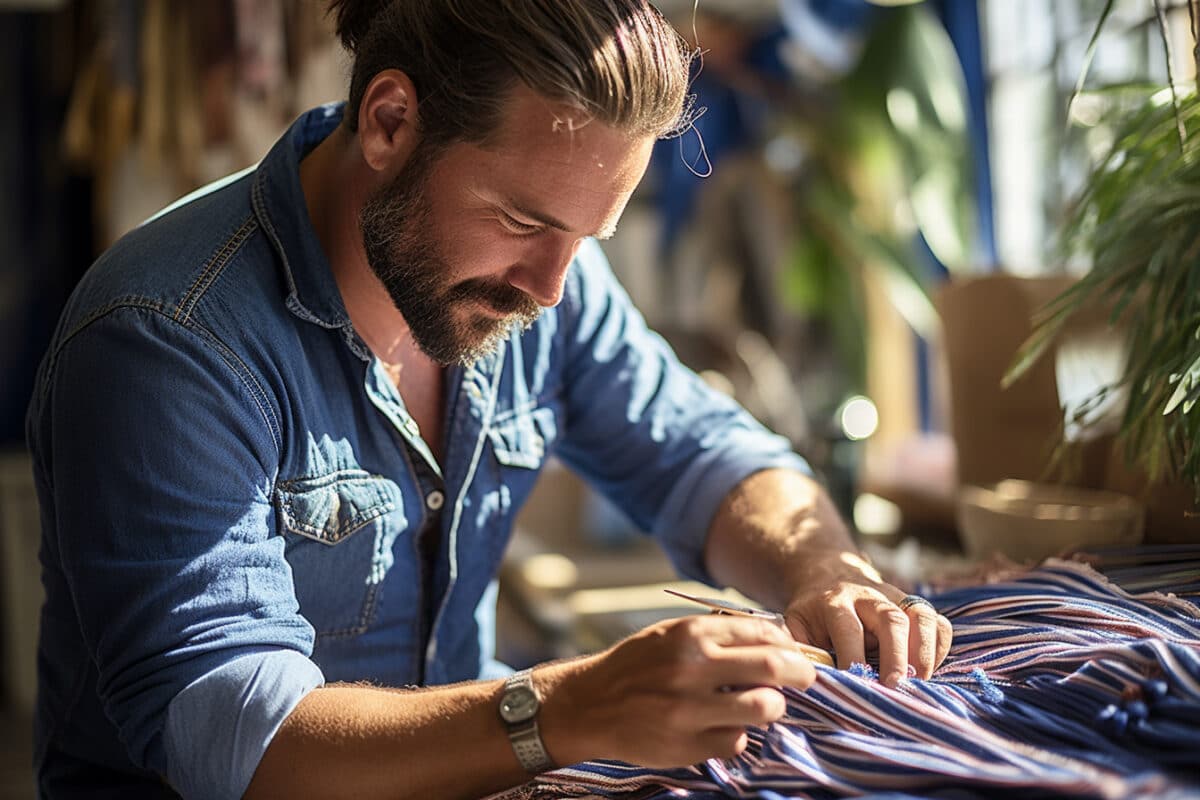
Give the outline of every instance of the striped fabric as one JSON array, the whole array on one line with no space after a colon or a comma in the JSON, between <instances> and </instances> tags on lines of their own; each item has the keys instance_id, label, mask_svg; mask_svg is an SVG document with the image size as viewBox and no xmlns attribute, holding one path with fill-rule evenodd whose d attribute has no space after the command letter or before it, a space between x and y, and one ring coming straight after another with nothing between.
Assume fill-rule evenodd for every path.
<instances>
[{"instance_id":1,"label":"striped fabric","mask_svg":"<svg viewBox=\"0 0 1200 800\"><path fill-rule=\"evenodd\" d=\"M870 665L843 671L818 666L818 681L805 692L787 690L788 716L767 729L752 731L750 748L739 758L664 772L608 762L585 763L544 775L532 783L494 796L494 800L543 800L547 798L621 798L628 800L751 798L771 799L856 797L1012 798L1200 798L1200 608L1179 596L1158 593L1128 594L1084 563L1050 560L1033 570L1002 582L947 591L930 599L954 624L956 640L949 656L931 681L906 680L895 690L882 685Z\"/></svg>"}]
</instances>

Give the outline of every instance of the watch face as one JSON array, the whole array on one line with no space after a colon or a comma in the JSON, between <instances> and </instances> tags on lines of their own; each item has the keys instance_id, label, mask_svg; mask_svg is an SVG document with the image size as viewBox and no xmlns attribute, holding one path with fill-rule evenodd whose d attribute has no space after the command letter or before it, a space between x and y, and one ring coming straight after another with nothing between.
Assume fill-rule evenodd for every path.
<instances>
[{"instance_id":1,"label":"watch face","mask_svg":"<svg viewBox=\"0 0 1200 800\"><path fill-rule=\"evenodd\" d=\"M533 691L526 687L518 686L505 693L500 705L500 714L503 720L510 723L517 723L526 721L534 716L540 703Z\"/></svg>"}]
</instances>

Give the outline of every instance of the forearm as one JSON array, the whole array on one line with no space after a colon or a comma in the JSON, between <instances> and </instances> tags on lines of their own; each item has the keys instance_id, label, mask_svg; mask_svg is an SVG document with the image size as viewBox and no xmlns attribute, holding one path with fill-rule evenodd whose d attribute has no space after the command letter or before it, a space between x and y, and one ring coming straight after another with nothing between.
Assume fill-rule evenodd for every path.
<instances>
[{"instance_id":1,"label":"forearm","mask_svg":"<svg viewBox=\"0 0 1200 800\"><path fill-rule=\"evenodd\" d=\"M953 632L950 623L927 605L899 604L905 592L887 583L859 552L830 498L816 482L801 473L785 470L764 470L745 479L726 496L710 527L705 549L706 565L711 576L721 584L732 586L768 607L784 612L789 631L800 641L834 650L841 669L866 660L867 649L878 652L880 676L893 687L907 674L906 664L913 666L917 677L928 678L949 652Z\"/></svg>"},{"instance_id":2,"label":"forearm","mask_svg":"<svg viewBox=\"0 0 1200 800\"><path fill-rule=\"evenodd\" d=\"M399 690L358 685L333 685L312 691L296 707L271 742L245 795L248 799L273 797L320 798L339 796L362 798L476 798L522 783L531 777L519 766L497 711L504 681L481 681L427 689ZM542 718L543 737L552 758L563 764L584 759L579 748L587 743L568 740L568 718L561 683L574 661L539 666L534 679L544 699Z\"/></svg>"},{"instance_id":3,"label":"forearm","mask_svg":"<svg viewBox=\"0 0 1200 800\"><path fill-rule=\"evenodd\" d=\"M541 701L539 727L550 758L560 766L595 759L619 760L651 767L682 767L714 757L731 759L748 744L747 727L768 725L786 713L786 702L776 686L809 687L815 678L814 668L784 631L759 619L700 615L657 622L599 654L539 666L533 670L533 683ZM440 798L478 798L529 779L519 765L497 712L503 684L493 680L422 690L400 691L360 686L334 686L312 691L297 705L269 745L246 794L247 798Z\"/></svg>"},{"instance_id":4,"label":"forearm","mask_svg":"<svg viewBox=\"0 0 1200 800\"><path fill-rule=\"evenodd\" d=\"M768 607L782 609L788 605L800 583L815 580L832 565L862 569L877 580L876 572L859 555L848 530L828 495L814 479L793 470L771 469L753 474L737 485L723 501L710 527L705 549L705 561L710 574L719 584L731 586Z\"/></svg>"}]
</instances>

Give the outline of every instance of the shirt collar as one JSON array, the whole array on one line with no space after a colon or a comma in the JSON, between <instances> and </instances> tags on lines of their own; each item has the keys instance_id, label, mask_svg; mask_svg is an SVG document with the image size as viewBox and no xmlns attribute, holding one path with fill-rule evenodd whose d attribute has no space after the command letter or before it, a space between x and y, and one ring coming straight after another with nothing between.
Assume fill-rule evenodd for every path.
<instances>
[{"instance_id":1,"label":"shirt collar","mask_svg":"<svg viewBox=\"0 0 1200 800\"><path fill-rule=\"evenodd\" d=\"M286 303L290 311L303 319L328 328L346 327L350 321L330 265L312 227L300 179L299 166L303 157L336 129L342 118L345 103L331 103L311 110L300 116L276 143L258 167L252 186L252 202L256 217L279 256L288 292Z\"/></svg>"}]
</instances>

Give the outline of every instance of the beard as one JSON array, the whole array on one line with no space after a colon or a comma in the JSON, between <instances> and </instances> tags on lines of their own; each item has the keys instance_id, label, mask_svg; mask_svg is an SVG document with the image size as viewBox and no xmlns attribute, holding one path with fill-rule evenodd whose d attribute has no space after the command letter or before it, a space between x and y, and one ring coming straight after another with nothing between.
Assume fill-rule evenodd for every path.
<instances>
[{"instance_id":1,"label":"beard","mask_svg":"<svg viewBox=\"0 0 1200 800\"><path fill-rule=\"evenodd\" d=\"M514 329L529 329L543 310L531 297L506 283L475 278L454 282L450 263L441 255L426 188L437 154L419 146L400 175L369 197L358 216L367 261L403 317L421 351L442 366L458 365L467 366L496 351ZM505 315L500 318L479 313L476 306Z\"/></svg>"}]
</instances>

